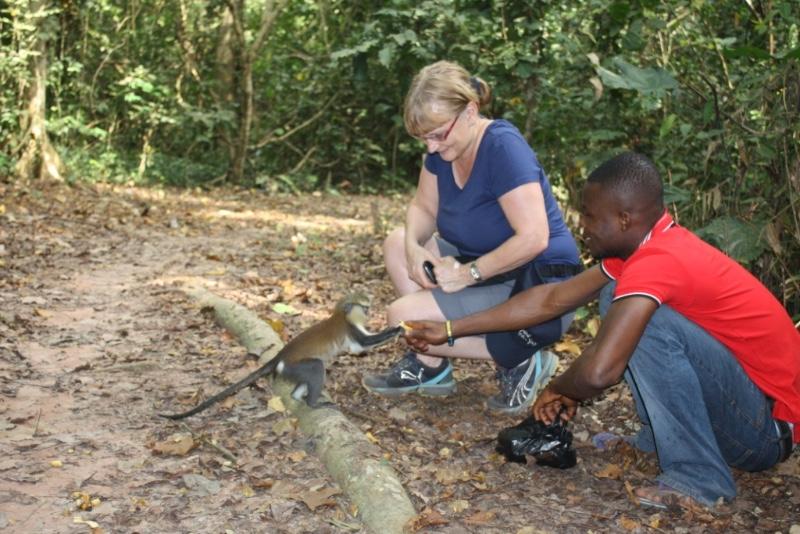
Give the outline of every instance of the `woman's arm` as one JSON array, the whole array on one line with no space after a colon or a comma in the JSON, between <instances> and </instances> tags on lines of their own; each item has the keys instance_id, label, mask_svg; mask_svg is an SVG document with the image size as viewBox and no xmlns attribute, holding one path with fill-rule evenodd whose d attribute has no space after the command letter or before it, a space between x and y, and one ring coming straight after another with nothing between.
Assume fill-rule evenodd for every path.
<instances>
[{"instance_id":1,"label":"woman's arm","mask_svg":"<svg viewBox=\"0 0 800 534\"><path fill-rule=\"evenodd\" d=\"M423 246L430 240L436 230L436 218L438 210L438 189L436 176L422 166L416 192L407 209L405 227L405 253L409 277L422 287L427 287L431 285L424 273L422 265L425 260L434 261L438 260Z\"/></svg>"},{"instance_id":2,"label":"woman's arm","mask_svg":"<svg viewBox=\"0 0 800 534\"><path fill-rule=\"evenodd\" d=\"M529 262L547 248L549 241L549 227L542 189L540 183L527 183L510 190L499 198L500 205L514 232L512 236L495 249L479 258L476 263L484 279L512 270Z\"/></svg>"},{"instance_id":3,"label":"woman's arm","mask_svg":"<svg viewBox=\"0 0 800 534\"><path fill-rule=\"evenodd\" d=\"M547 248L549 240L549 228L541 185L537 183L527 183L514 188L500 197L498 201L513 231L513 235L496 248L477 259L475 263L483 279L488 279L498 274L512 270L529 262ZM437 265L436 271L439 284L445 292L454 292L476 283L470 272L470 266L460 264L452 258L446 258Z\"/></svg>"}]
</instances>

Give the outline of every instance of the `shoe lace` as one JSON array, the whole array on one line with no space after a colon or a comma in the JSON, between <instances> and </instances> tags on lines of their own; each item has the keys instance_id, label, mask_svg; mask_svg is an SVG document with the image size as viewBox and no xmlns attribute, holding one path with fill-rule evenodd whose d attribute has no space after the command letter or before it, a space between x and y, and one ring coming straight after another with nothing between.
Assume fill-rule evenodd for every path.
<instances>
[{"instance_id":1,"label":"shoe lace","mask_svg":"<svg viewBox=\"0 0 800 534\"><path fill-rule=\"evenodd\" d=\"M392 368L392 374L401 379L410 379L420 381L424 370L419 362L413 353L406 353L402 359Z\"/></svg>"},{"instance_id":2,"label":"shoe lace","mask_svg":"<svg viewBox=\"0 0 800 534\"><path fill-rule=\"evenodd\" d=\"M521 404L525 399L530 390L526 391L528 382L535 376L535 372L531 368L530 361L526 360L514 368L508 369L498 370L499 376L501 394L504 403L512 406Z\"/></svg>"},{"instance_id":3,"label":"shoe lace","mask_svg":"<svg viewBox=\"0 0 800 534\"><path fill-rule=\"evenodd\" d=\"M503 402L508 403L510 400L514 392L516 384L515 375L515 369L500 369L495 373L499 381L500 391Z\"/></svg>"}]
</instances>

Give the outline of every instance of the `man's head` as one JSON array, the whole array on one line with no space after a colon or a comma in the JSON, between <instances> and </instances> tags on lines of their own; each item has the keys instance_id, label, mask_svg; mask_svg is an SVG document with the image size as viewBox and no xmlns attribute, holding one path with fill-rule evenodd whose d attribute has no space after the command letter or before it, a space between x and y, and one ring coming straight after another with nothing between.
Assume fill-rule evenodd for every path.
<instances>
[{"instance_id":1,"label":"man's head","mask_svg":"<svg viewBox=\"0 0 800 534\"><path fill-rule=\"evenodd\" d=\"M603 163L590 174L583 190L581 223L583 227L584 240L594 258L615 257L626 258L632 254L664 211L663 186L659 172L648 158L640 154L628 152L614 157Z\"/></svg>"}]
</instances>

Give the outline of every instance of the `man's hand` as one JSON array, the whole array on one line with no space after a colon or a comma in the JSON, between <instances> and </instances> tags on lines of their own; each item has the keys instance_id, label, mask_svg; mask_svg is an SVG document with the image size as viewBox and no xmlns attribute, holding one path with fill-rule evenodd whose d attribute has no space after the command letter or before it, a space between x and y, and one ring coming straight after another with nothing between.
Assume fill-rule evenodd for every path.
<instances>
[{"instance_id":1,"label":"man's hand","mask_svg":"<svg viewBox=\"0 0 800 534\"><path fill-rule=\"evenodd\" d=\"M447 342L447 336L445 323L432 321L408 321L403 323L405 331L405 341L415 350L419 352L427 352L429 345L439 345Z\"/></svg>"},{"instance_id":2,"label":"man's hand","mask_svg":"<svg viewBox=\"0 0 800 534\"><path fill-rule=\"evenodd\" d=\"M569 421L575 414L577 410L578 402L573 399L557 393L548 386L539 395L531 408L531 412L534 418L548 424L552 424L559 415L565 421Z\"/></svg>"}]
</instances>

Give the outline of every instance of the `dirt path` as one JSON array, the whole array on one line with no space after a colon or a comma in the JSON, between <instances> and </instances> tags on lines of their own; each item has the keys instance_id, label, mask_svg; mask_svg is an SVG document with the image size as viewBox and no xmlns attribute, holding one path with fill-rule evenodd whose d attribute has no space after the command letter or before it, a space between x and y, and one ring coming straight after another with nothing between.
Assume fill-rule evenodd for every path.
<instances>
[{"instance_id":1,"label":"dirt path","mask_svg":"<svg viewBox=\"0 0 800 534\"><path fill-rule=\"evenodd\" d=\"M375 298L374 327L382 326L381 310L392 296L380 262L380 235L386 226L399 222L404 199L322 197L268 198L254 192L168 193L123 188L42 186L23 188L0 185L0 511L0 530L24 533L125 532L357 532L362 528L356 511L326 475L291 418L269 406L269 385L248 390L181 425L155 417L156 412L184 409L242 375L255 365L240 346L179 290L189 280L251 308L290 336L327 314L331 302L358 284ZM359 384L361 374L395 358L403 348L399 343L360 359L346 357L334 369L327 389L343 410L378 445L401 476L419 511L427 510L424 532L488 532L507 533L615 531L800 531L800 467L797 456L773 471L753 475L738 474L741 497L715 513L655 513L632 506L625 491L656 473L655 461L627 449L605 454L591 449L588 436L600 430L633 428L631 401L621 386L581 410L574 429L580 464L569 472L503 462L492 449L497 431L519 420L489 415L482 400L496 388L491 367L484 363L458 362L459 393L440 401L412 397L393 401L369 396ZM290 306L297 314L276 312L278 302ZM569 339L580 345L584 336L578 328ZM573 357L565 344L561 366Z\"/></svg>"}]
</instances>

